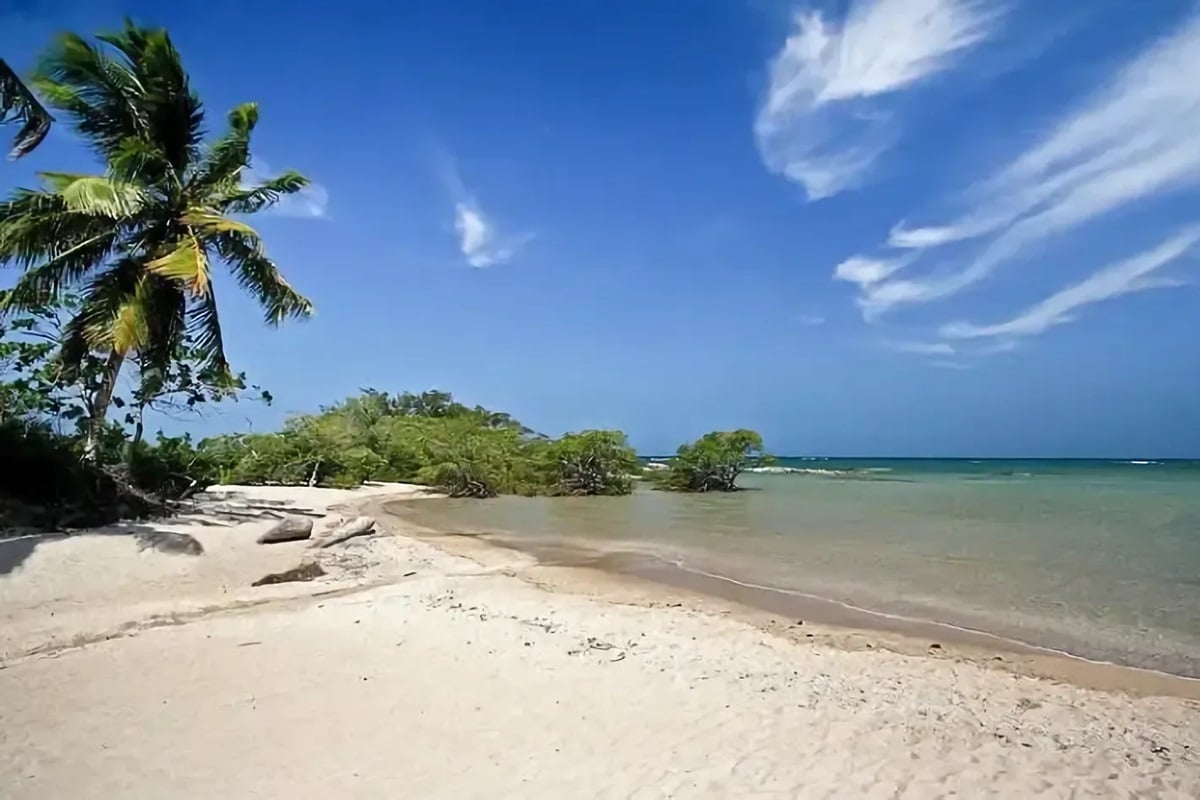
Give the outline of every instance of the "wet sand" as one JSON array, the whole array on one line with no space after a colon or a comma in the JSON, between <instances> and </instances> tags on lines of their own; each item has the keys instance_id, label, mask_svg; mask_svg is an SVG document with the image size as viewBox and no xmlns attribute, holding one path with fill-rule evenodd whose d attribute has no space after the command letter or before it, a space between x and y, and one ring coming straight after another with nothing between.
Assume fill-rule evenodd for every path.
<instances>
[{"instance_id":1,"label":"wet sand","mask_svg":"<svg viewBox=\"0 0 1200 800\"><path fill-rule=\"evenodd\" d=\"M415 534L457 553L486 559L489 549L519 553L532 558L531 570L542 572L544 583L562 591L578 591L601 583L609 600L640 595L660 589L676 590L683 598L725 601L728 612L766 629L814 638L818 635L842 647L863 648L884 647L903 654L951 655L990 668L1069 682L1083 687L1148 696L1163 695L1200 700L1200 679L1088 659L985 632L934 621L906 617L858 607L814 595L743 583L726 577L699 572L644 553L617 550L602 551L568 543L527 540L483 532L437 531L416 523L407 500L379 504L380 512L393 515Z\"/></svg>"}]
</instances>

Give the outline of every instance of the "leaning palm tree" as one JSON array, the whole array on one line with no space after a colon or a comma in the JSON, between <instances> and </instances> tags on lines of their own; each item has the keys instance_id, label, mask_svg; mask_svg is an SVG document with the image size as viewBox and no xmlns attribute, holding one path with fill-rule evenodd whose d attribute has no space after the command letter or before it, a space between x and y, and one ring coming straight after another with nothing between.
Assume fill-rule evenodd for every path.
<instances>
[{"instance_id":1,"label":"leaning palm tree","mask_svg":"<svg viewBox=\"0 0 1200 800\"><path fill-rule=\"evenodd\" d=\"M52 122L52 117L4 60L0 58L0 123L15 121L23 123L15 138L10 158L16 159L30 152L42 142L48 133Z\"/></svg>"},{"instance_id":2,"label":"leaning palm tree","mask_svg":"<svg viewBox=\"0 0 1200 800\"><path fill-rule=\"evenodd\" d=\"M166 31L138 28L128 21L123 31L98 37L95 45L73 34L61 35L40 62L31 83L51 108L60 111L107 165L104 175L42 173L42 189L22 189L0 207L0 260L24 268L0 314L47 306L67 291L78 291L84 300L65 325L60 357L66 380L78 380L81 366L99 359L104 365L88 410L86 451L93 457L120 369L130 357L149 369L164 369L185 342L210 367L227 370L211 270L215 261L228 267L239 285L264 307L268 324L311 314L311 304L288 284L266 254L257 232L236 217L259 211L308 184L302 175L291 171L252 187L244 184L251 138L258 116L255 104L239 105L228 114L229 131L207 145L203 142L204 111Z\"/></svg>"}]
</instances>

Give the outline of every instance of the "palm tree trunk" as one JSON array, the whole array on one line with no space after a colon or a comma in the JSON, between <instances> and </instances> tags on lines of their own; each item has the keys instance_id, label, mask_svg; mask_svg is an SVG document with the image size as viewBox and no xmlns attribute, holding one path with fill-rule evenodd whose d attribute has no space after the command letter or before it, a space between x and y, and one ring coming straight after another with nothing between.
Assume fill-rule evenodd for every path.
<instances>
[{"instance_id":1,"label":"palm tree trunk","mask_svg":"<svg viewBox=\"0 0 1200 800\"><path fill-rule=\"evenodd\" d=\"M93 462L97 460L101 434L105 425L108 409L111 402L117 379L125 358L124 354L113 350L106 361L100 385L89 404L89 417L86 424L86 435L84 451L84 459Z\"/></svg>"},{"instance_id":2,"label":"palm tree trunk","mask_svg":"<svg viewBox=\"0 0 1200 800\"><path fill-rule=\"evenodd\" d=\"M143 439L144 433L144 419L145 405L140 405L135 409L136 417L133 435L131 439L126 443L124 456L126 468L131 476L138 448Z\"/></svg>"},{"instance_id":3,"label":"palm tree trunk","mask_svg":"<svg viewBox=\"0 0 1200 800\"><path fill-rule=\"evenodd\" d=\"M144 410L139 408L138 417L135 426L134 434L131 440L131 446L136 449L136 448L142 441L144 433Z\"/></svg>"}]
</instances>

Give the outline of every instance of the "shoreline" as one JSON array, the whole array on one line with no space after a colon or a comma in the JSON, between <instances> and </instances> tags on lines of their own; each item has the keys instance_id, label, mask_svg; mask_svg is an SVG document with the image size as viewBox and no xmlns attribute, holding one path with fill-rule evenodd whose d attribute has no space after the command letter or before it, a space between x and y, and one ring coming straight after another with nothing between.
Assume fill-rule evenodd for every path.
<instances>
[{"instance_id":1,"label":"shoreline","mask_svg":"<svg viewBox=\"0 0 1200 800\"><path fill-rule=\"evenodd\" d=\"M81 532L41 544L0 576L0 709L0 783L14 800L253 796L322 800L331 796L461 798L782 797L1139 796L1185 797L1200 780L1200 703L1130 683L1128 670L1091 673L1119 677L1108 686L1035 673L1028 660L952 644L931 650L929 641L786 619L718 596L590 566L548 566L529 554L470 537L436 535L384 510L395 498L385 486L360 491L234 486L241 507L312 515L318 532L361 512L375 516L378 533L324 549L305 541L257 545L275 518L220 518L216 501L205 500L195 514L168 522ZM310 582L253 587L257 578L315 560L326 572ZM200 548L163 550L152 543L193 539ZM147 763L147 741L166 763Z\"/></svg>"},{"instance_id":2,"label":"shoreline","mask_svg":"<svg viewBox=\"0 0 1200 800\"><path fill-rule=\"evenodd\" d=\"M379 518L396 520L406 528L405 532L448 552L490 564L511 552L532 559L517 576L553 591L585 594L616 602L644 602L657 591L674 601L686 600L703 609L718 605L721 614L734 615L769 633L794 639L817 638L834 646L853 649L885 648L905 655L966 660L988 669L997 669L1025 676L1066 682L1084 688L1142 696L1166 696L1200 702L1200 678L1097 659L951 623L890 613L804 592L757 585L683 566L649 554L622 550L603 551L567 542L530 542L494 533L443 531L428 527L391 510L392 506L406 507L411 498L376 498L365 503Z\"/></svg>"},{"instance_id":3,"label":"shoreline","mask_svg":"<svg viewBox=\"0 0 1200 800\"><path fill-rule=\"evenodd\" d=\"M491 533L436 530L392 510L441 497L420 487L401 485L398 492L384 485L361 490L315 490L335 493L343 500L318 509L326 518L337 511L339 517L373 514L384 537L416 540L448 555L464 558L547 591L581 596L621 605L686 607L699 613L739 619L766 633L801 643L817 643L848 650L884 649L907 656L965 661L986 669L1066 683L1087 689L1145 697L1162 696L1200 702L1200 678L1094 659L950 623L889 613L803 592L760 586L686 567L646 553L620 550L603 551L569 543L533 543ZM398 575L378 558L369 565L360 563L314 583L289 583L234 593L223 587L219 598L164 598L160 604L133 607L143 615L132 619L128 613L112 616L113 625L61 639L55 635L20 652L0 647L0 666L31 658L42 657L163 626L186 624L224 613L237 613L375 589L394 582ZM97 531L83 529L13 537L0 541L0 546L85 540ZM287 497L299 491L298 487L251 487L272 497ZM190 523L166 520L165 527L183 529ZM294 566L291 558L263 563Z\"/></svg>"}]
</instances>

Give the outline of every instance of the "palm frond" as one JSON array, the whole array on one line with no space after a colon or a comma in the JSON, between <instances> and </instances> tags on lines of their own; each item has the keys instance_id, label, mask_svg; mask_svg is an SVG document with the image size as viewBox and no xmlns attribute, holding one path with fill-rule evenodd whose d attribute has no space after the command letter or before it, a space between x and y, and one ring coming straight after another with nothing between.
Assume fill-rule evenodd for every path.
<instances>
[{"instance_id":1,"label":"palm frond","mask_svg":"<svg viewBox=\"0 0 1200 800\"><path fill-rule=\"evenodd\" d=\"M77 272L85 272L108 256L117 243L121 229L112 219L71 210L62 196L54 192L18 190L10 200L0 204L0 262L30 268L61 259Z\"/></svg>"},{"instance_id":2,"label":"palm frond","mask_svg":"<svg viewBox=\"0 0 1200 800\"><path fill-rule=\"evenodd\" d=\"M64 327L60 358L66 377L70 380L86 355L94 351L112 351L114 341L114 323L121 308L135 293L143 275L140 264L133 258L123 258L91 280L81 292L83 302Z\"/></svg>"},{"instance_id":3,"label":"palm frond","mask_svg":"<svg viewBox=\"0 0 1200 800\"><path fill-rule=\"evenodd\" d=\"M216 201L217 206L226 213L254 213L273 206L281 197L297 192L310 184L309 179L295 171L287 171L276 177L267 180L255 187L240 187L228 192Z\"/></svg>"},{"instance_id":4,"label":"palm frond","mask_svg":"<svg viewBox=\"0 0 1200 800\"><path fill-rule=\"evenodd\" d=\"M0 317L10 313L42 309L52 304L60 294L62 288L76 282L109 256L115 246L116 236L115 231L98 235L64 251L42 264L26 270L0 306Z\"/></svg>"},{"instance_id":5,"label":"palm frond","mask_svg":"<svg viewBox=\"0 0 1200 800\"><path fill-rule=\"evenodd\" d=\"M203 108L198 96L192 91L179 54L165 29L140 28L127 19L123 31L98 35L97 39L113 47L125 57L143 90L142 102L147 110L148 126L145 137L158 145L167 159L180 175L198 156L198 147L203 138Z\"/></svg>"},{"instance_id":6,"label":"palm frond","mask_svg":"<svg viewBox=\"0 0 1200 800\"><path fill-rule=\"evenodd\" d=\"M19 158L36 148L47 136L53 120L51 116L5 61L0 58L0 122L18 121L23 123L15 138L13 147L8 156L12 159Z\"/></svg>"},{"instance_id":7,"label":"palm frond","mask_svg":"<svg viewBox=\"0 0 1200 800\"><path fill-rule=\"evenodd\" d=\"M139 350L139 360L143 369L150 368L166 371L182 342L186 328L186 296L177 284L151 275L149 279L150 289L145 299L143 312L147 325L147 338Z\"/></svg>"},{"instance_id":8,"label":"palm frond","mask_svg":"<svg viewBox=\"0 0 1200 800\"><path fill-rule=\"evenodd\" d=\"M188 232L178 243L176 247L167 253L146 263L144 268L150 272L178 282L186 287L192 294L202 297L211 295L211 282L208 258L203 244L194 233Z\"/></svg>"},{"instance_id":9,"label":"palm frond","mask_svg":"<svg viewBox=\"0 0 1200 800\"><path fill-rule=\"evenodd\" d=\"M114 180L126 183L136 183L143 186L152 186L179 191L182 187L174 168L165 155L155 143L143 138L127 137L116 144L107 155L108 173Z\"/></svg>"},{"instance_id":10,"label":"palm frond","mask_svg":"<svg viewBox=\"0 0 1200 800\"><path fill-rule=\"evenodd\" d=\"M256 103L244 103L231 110L228 116L229 131L212 145L200 163L190 183L191 188L206 194L216 189L232 189L238 186L243 170L249 163L251 134L258 121L258 111Z\"/></svg>"},{"instance_id":11,"label":"palm frond","mask_svg":"<svg viewBox=\"0 0 1200 800\"><path fill-rule=\"evenodd\" d=\"M203 135L203 111L198 97L192 92L178 54L164 29L140 29L128 22L123 31L96 37L115 51L115 56L73 34L62 34L38 64L33 83L51 107L59 109L71 118L78 132L90 141L100 154L108 158L128 138L139 138L154 143L176 172L182 173L193 159Z\"/></svg>"},{"instance_id":12,"label":"palm frond","mask_svg":"<svg viewBox=\"0 0 1200 800\"><path fill-rule=\"evenodd\" d=\"M139 350L149 342L149 300L152 294L152 282L150 276L142 275L139 279L132 293L124 298L114 315L111 325L111 345L113 350L122 355Z\"/></svg>"},{"instance_id":13,"label":"palm frond","mask_svg":"<svg viewBox=\"0 0 1200 800\"><path fill-rule=\"evenodd\" d=\"M95 216L102 216L117 220L136 214L147 204L146 194L137 185L114 181L104 176L82 175L66 173L43 172L38 174L50 189L62 197L68 210Z\"/></svg>"},{"instance_id":14,"label":"palm frond","mask_svg":"<svg viewBox=\"0 0 1200 800\"><path fill-rule=\"evenodd\" d=\"M258 233L249 225L206 209L190 209L181 219L183 223L197 230L198 235L209 235L227 232L238 232L257 239Z\"/></svg>"},{"instance_id":15,"label":"palm frond","mask_svg":"<svg viewBox=\"0 0 1200 800\"><path fill-rule=\"evenodd\" d=\"M250 292L264 309L266 322L275 326L287 318L304 318L312 315L313 307L311 302L293 289L283 277L277 267L263 252L257 237L252 238L238 233L231 232L218 235L215 240L218 254L227 262L240 286Z\"/></svg>"},{"instance_id":16,"label":"palm frond","mask_svg":"<svg viewBox=\"0 0 1200 800\"><path fill-rule=\"evenodd\" d=\"M222 332L214 293L210 291L208 295L196 299L190 306L187 316L187 335L189 340L201 356L207 367L223 372L228 371L228 363L224 353Z\"/></svg>"},{"instance_id":17,"label":"palm frond","mask_svg":"<svg viewBox=\"0 0 1200 800\"><path fill-rule=\"evenodd\" d=\"M65 33L60 35L38 64L33 81L34 86L52 107L61 111L71 119L76 129L101 155L105 155L122 140L128 137L145 135L150 127L146 106L141 101L144 91L128 64L113 60L101 50L74 33Z\"/></svg>"}]
</instances>

